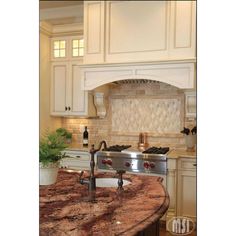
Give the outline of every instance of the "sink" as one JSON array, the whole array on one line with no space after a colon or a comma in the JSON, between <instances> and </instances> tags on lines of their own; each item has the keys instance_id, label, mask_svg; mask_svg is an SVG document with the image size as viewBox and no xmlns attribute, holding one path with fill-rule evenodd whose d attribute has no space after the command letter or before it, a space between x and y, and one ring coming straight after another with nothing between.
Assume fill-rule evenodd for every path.
<instances>
[{"instance_id":1,"label":"sink","mask_svg":"<svg viewBox=\"0 0 236 236\"><path fill-rule=\"evenodd\" d=\"M117 189L118 185L118 178L96 178L96 187L116 187ZM130 181L126 180L123 179L123 186L127 185L131 183Z\"/></svg>"}]
</instances>

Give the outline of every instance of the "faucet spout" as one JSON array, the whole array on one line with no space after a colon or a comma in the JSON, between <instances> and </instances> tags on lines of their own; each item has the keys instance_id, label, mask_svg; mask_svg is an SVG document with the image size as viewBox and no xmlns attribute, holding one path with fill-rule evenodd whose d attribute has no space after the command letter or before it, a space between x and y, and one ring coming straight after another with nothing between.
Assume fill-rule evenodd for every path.
<instances>
[{"instance_id":1,"label":"faucet spout","mask_svg":"<svg viewBox=\"0 0 236 236\"><path fill-rule=\"evenodd\" d=\"M82 179L83 171L82 171L80 176L79 178L79 182L82 184L86 184L88 185L89 197L89 201L92 202L96 202L95 198L96 184L96 179L94 174L95 164L94 157L96 152L100 150L102 146L103 145L104 145L104 149L108 149L107 148L106 140L105 142L104 140L100 142L98 149L95 149L93 144L90 150L91 157L90 164L90 175L89 179Z\"/></svg>"},{"instance_id":2,"label":"faucet spout","mask_svg":"<svg viewBox=\"0 0 236 236\"><path fill-rule=\"evenodd\" d=\"M94 145L92 145L92 150L91 148L90 153L92 152L97 153L95 152L99 151L102 147L103 144L105 151L107 148L107 144L105 140L104 140L100 142L99 145L98 149L94 149Z\"/></svg>"}]
</instances>

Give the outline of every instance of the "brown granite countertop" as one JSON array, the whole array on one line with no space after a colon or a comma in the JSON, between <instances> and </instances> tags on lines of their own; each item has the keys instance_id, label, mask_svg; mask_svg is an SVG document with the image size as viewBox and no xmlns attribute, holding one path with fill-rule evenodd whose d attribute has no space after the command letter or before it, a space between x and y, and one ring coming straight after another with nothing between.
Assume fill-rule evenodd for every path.
<instances>
[{"instance_id":1,"label":"brown granite countertop","mask_svg":"<svg viewBox=\"0 0 236 236\"><path fill-rule=\"evenodd\" d=\"M172 150L169 152L167 157L170 158L182 158L180 157L189 158L196 158L196 151L188 151L185 149L176 149Z\"/></svg>"},{"instance_id":2,"label":"brown granite countertop","mask_svg":"<svg viewBox=\"0 0 236 236\"><path fill-rule=\"evenodd\" d=\"M165 189L161 183L159 177L155 176L147 176L124 174L124 179L131 181L131 184L124 186L124 193L118 194L116 188L97 188L96 193L97 203L90 203L83 200L88 194L87 186L78 183L79 172L68 172L60 170L58 176L57 182L53 185L47 186L40 186L40 236L62 236L66 235L81 236L106 236L121 235L130 236L135 235L146 228L151 224L161 218L168 208L169 204L169 197ZM96 177L118 177L111 173L96 173Z\"/></svg>"}]
</instances>

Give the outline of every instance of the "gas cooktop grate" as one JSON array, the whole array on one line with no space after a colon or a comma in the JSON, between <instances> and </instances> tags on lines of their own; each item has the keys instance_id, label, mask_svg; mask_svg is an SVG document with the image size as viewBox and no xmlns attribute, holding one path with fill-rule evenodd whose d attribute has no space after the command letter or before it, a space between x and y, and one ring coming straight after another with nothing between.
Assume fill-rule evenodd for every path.
<instances>
[{"instance_id":1,"label":"gas cooktop grate","mask_svg":"<svg viewBox=\"0 0 236 236\"><path fill-rule=\"evenodd\" d=\"M169 147L158 147L160 148L155 147L151 147L149 148L142 153L145 154L165 154L169 151Z\"/></svg>"}]
</instances>

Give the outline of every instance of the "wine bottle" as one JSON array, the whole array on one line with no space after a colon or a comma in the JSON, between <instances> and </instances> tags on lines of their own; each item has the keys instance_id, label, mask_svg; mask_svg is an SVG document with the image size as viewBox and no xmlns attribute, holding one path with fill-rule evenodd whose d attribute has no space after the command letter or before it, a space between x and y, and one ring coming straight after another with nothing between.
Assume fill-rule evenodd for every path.
<instances>
[{"instance_id":1,"label":"wine bottle","mask_svg":"<svg viewBox=\"0 0 236 236\"><path fill-rule=\"evenodd\" d=\"M87 126L85 126L85 129L83 133L83 147L88 147L88 135Z\"/></svg>"}]
</instances>

